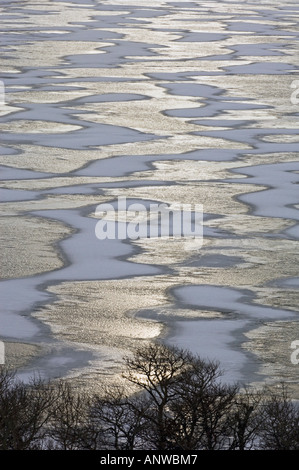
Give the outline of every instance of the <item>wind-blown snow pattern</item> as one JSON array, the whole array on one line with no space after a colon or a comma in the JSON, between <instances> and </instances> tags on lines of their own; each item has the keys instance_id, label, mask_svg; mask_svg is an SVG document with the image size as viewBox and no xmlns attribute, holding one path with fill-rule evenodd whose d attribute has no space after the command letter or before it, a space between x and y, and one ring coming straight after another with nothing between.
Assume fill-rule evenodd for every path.
<instances>
[{"instance_id":1,"label":"wind-blown snow pattern","mask_svg":"<svg viewBox=\"0 0 299 470\"><path fill-rule=\"evenodd\" d=\"M299 339L298 305L299 109L299 8L296 1L181 1L85 0L40 2L6 0L0 4L1 22L0 169L1 227L0 338L5 344L5 362L25 378L37 372L44 377L69 377L82 387L120 381L124 357L141 345L157 340L180 346L220 363L224 380L256 384L286 380L299 398L298 366L291 361L291 343ZM138 204L203 205L203 242L187 237L155 237L99 240L95 234L98 205L105 203L116 204L119 197Z\"/></svg>"}]
</instances>

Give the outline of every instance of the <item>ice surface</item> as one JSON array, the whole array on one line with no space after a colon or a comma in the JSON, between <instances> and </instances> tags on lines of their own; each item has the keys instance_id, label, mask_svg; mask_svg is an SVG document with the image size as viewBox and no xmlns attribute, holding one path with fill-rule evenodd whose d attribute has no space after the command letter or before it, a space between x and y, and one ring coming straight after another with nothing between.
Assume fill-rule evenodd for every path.
<instances>
[{"instance_id":1,"label":"ice surface","mask_svg":"<svg viewBox=\"0 0 299 470\"><path fill-rule=\"evenodd\" d=\"M177 288L173 292L174 296L178 298L179 301L187 305L196 306L205 309L210 309L228 313L232 313L244 317L262 319L277 319L295 315L296 313L289 310L283 310L264 306L255 302L251 303L251 297L248 293L229 288L216 286L185 286Z\"/></svg>"},{"instance_id":2,"label":"ice surface","mask_svg":"<svg viewBox=\"0 0 299 470\"><path fill-rule=\"evenodd\" d=\"M175 325L177 334L173 337L170 336L167 341L170 345L176 345L182 348L191 350L196 354L208 361L213 361L219 364L221 373L221 379L228 383L234 383L238 382L246 385L252 377L250 369L248 365L247 353L240 348L241 339L237 340L239 332L245 329L247 325L247 321L233 320L199 320L197 321L178 321Z\"/></svg>"},{"instance_id":3,"label":"ice surface","mask_svg":"<svg viewBox=\"0 0 299 470\"><path fill-rule=\"evenodd\" d=\"M262 323L296 321L298 314L298 200L298 95L296 85L298 65L299 10L292 0L251 2L154 1L110 0L95 2L88 0L17 3L9 0L0 6L2 20L1 77L5 93L0 96L0 195L3 220L17 230L3 231L1 243L5 275L0 283L0 339L31 342L47 349L48 353L36 363L44 375L63 375L77 367L83 371L86 364L106 377L110 354L117 374L122 368L113 358L134 350L140 338L124 335L118 345L113 326L113 302L108 300L112 348L105 347L102 361L88 363L93 353L99 354L99 345L92 345L88 329L101 328L101 305L99 296L107 294L107 282L116 282L111 292L120 318L139 316L135 302L138 282L151 278L151 296L156 313L150 321L165 320L165 335L157 328L160 339L188 348L206 357L220 359L228 379L251 380L256 371L264 378L273 376L273 366L262 362L260 351L253 339L250 357L245 351L245 331L257 331ZM95 207L102 202L116 201L118 195L148 206L152 202L202 204L204 211L204 241L194 245L188 240L97 240ZM35 255L44 269L20 277L20 261L32 258L32 240L27 240L30 223L41 233ZM75 340L66 341L63 331L68 327L72 338L72 321L66 327L61 316L66 311L80 319L81 311L84 330L74 333ZM287 350L290 340L298 339L299 331L294 326L292 339L284 335L280 346ZM49 261L49 251L61 262L56 270ZM84 316L85 308L96 313L91 324ZM294 368L287 379L299 382ZM30 363L24 373L26 377L35 367ZM62 228L58 234L52 227L56 222ZM49 247L55 233L58 240ZM43 307L49 314L43 318Z\"/></svg>"}]
</instances>

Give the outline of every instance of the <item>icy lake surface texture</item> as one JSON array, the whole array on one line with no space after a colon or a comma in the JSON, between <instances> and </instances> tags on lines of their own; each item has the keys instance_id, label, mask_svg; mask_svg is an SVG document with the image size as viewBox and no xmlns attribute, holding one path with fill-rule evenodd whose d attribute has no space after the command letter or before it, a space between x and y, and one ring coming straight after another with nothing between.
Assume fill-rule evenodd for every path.
<instances>
[{"instance_id":1,"label":"icy lake surface texture","mask_svg":"<svg viewBox=\"0 0 299 470\"><path fill-rule=\"evenodd\" d=\"M86 0L61 1L7 0L1 3L1 39L0 168L1 226L0 339L5 343L5 362L26 379L37 372L43 377L70 377L78 386L87 387L120 380L124 357L138 347L158 339L220 362L224 380L250 384L288 382L299 399L299 356L293 348L299 346L298 288L299 186L299 8L297 0L184 1ZM95 234L98 204L115 204L119 197L138 204L203 204L203 241L190 237L146 237L138 239L98 239Z\"/></svg>"}]
</instances>

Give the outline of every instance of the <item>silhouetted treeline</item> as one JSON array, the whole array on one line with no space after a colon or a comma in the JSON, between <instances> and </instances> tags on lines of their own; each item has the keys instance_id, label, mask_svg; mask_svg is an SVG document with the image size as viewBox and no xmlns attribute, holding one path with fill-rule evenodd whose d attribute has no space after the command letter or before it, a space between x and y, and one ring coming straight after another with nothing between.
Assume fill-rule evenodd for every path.
<instances>
[{"instance_id":1,"label":"silhouetted treeline","mask_svg":"<svg viewBox=\"0 0 299 470\"><path fill-rule=\"evenodd\" d=\"M221 374L218 364L203 360L187 351L158 344L139 349L132 357L126 358L126 379L135 391L133 395L130 387L112 387L97 396L80 393L64 380L49 382L33 378L29 384L18 381L12 373L2 368L0 372L0 450L47 450L51 449L68 450L247 450L255 449L266 450L299 450L299 410L296 403L289 398L286 386L282 385L274 390L265 388L261 391L244 389L236 385L227 385L220 380Z\"/></svg>"}]
</instances>

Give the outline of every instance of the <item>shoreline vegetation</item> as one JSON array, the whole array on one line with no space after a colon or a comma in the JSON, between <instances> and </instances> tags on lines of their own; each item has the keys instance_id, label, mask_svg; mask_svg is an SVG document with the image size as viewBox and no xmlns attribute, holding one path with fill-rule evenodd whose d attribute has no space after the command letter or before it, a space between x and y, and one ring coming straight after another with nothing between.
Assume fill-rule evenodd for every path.
<instances>
[{"instance_id":1,"label":"shoreline vegetation","mask_svg":"<svg viewBox=\"0 0 299 470\"><path fill-rule=\"evenodd\" d=\"M134 354L125 358L124 386L102 387L102 393L83 393L65 380L45 381L39 378L34 378L26 384L16 378L14 373L3 366L0 370L0 450L27 450L100 451L111 452L110 464L119 463L113 452L142 451L146 450L176 453L196 451L299 450L299 408L297 402L290 398L286 384L282 383L275 387L243 388L237 384L227 385L220 380L222 374L218 363L202 360L200 356L178 347L169 347L159 343L139 348ZM128 462L121 461L128 466Z\"/></svg>"}]
</instances>

